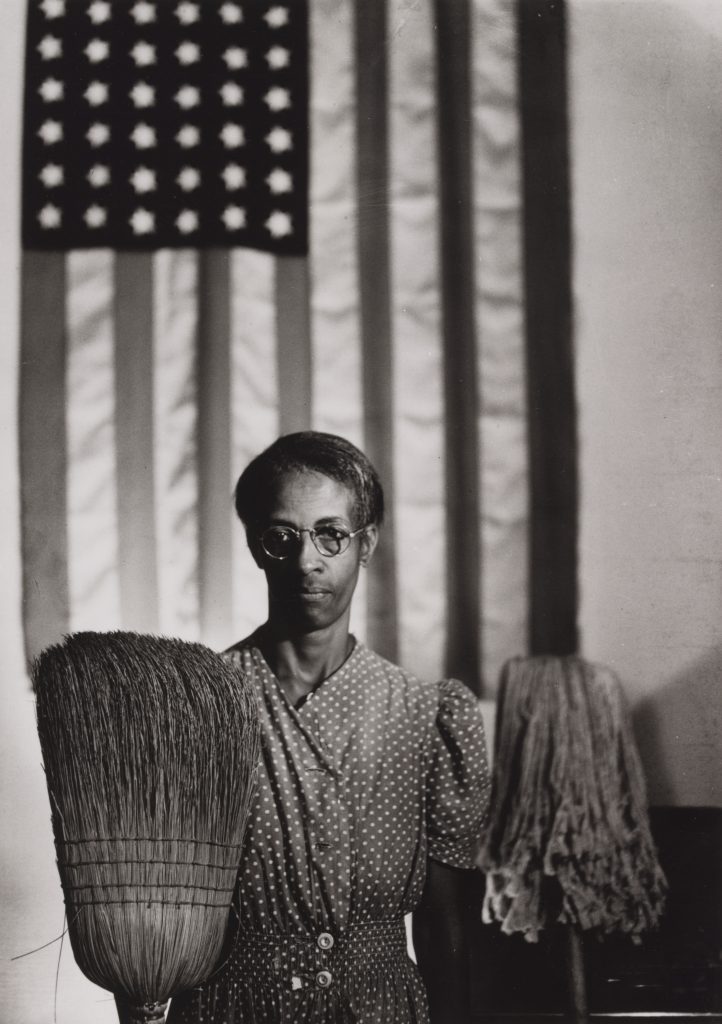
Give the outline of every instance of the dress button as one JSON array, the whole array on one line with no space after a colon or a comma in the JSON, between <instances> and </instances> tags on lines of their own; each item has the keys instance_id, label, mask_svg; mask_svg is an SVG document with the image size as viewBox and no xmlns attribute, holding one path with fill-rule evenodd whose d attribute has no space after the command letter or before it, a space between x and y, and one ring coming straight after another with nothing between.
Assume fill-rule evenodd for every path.
<instances>
[{"instance_id":1,"label":"dress button","mask_svg":"<svg viewBox=\"0 0 722 1024\"><path fill-rule=\"evenodd\" d=\"M316 983L319 988L328 988L332 982L332 973L323 969L316 974Z\"/></svg>"},{"instance_id":2,"label":"dress button","mask_svg":"<svg viewBox=\"0 0 722 1024\"><path fill-rule=\"evenodd\" d=\"M334 944L334 938L330 933L324 932L319 934L317 941L318 947L322 950L330 950Z\"/></svg>"}]
</instances>

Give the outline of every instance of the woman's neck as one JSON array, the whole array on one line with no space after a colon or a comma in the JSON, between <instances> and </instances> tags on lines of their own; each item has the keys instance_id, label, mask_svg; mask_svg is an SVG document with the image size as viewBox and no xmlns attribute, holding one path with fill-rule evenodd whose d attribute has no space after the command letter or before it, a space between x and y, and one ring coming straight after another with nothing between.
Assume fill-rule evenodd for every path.
<instances>
[{"instance_id":1,"label":"woman's neck","mask_svg":"<svg viewBox=\"0 0 722 1024\"><path fill-rule=\"evenodd\" d=\"M343 629L333 628L296 636L285 634L268 622L257 632L257 643L265 659L291 703L295 705L326 679L335 673L348 658L355 644L346 624Z\"/></svg>"}]
</instances>

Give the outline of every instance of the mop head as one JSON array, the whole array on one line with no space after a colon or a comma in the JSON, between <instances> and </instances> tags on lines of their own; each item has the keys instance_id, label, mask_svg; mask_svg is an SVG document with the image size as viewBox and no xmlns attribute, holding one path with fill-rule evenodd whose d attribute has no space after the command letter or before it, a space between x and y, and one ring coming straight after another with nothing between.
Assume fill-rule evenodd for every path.
<instances>
[{"instance_id":1,"label":"mop head","mask_svg":"<svg viewBox=\"0 0 722 1024\"><path fill-rule=\"evenodd\" d=\"M77 633L45 651L35 663L33 674L37 698L37 721L49 793L59 872L64 893L70 939L79 968L93 981L138 1007L164 1001L178 991L200 983L211 973L223 944L251 799L259 748L256 701L241 672L228 661L200 645L130 633Z\"/></svg>"},{"instance_id":2,"label":"mop head","mask_svg":"<svg viewBox=\"0 0 722 1024\"><path fill-rule=\"evenodd\" d=\"M644 780L621 687L613 672L575 657L538 657L512 659L503 668L497 713L491 819L478 864L487 874L482 914L484 922L499 921L505 933L521 932L528 941L536 941L541 929L558 922L601 933L626 932L636 941L642 932L658 923L665 905L666 881L658 862L649 826Z\"/></svg>"}]
</instances>

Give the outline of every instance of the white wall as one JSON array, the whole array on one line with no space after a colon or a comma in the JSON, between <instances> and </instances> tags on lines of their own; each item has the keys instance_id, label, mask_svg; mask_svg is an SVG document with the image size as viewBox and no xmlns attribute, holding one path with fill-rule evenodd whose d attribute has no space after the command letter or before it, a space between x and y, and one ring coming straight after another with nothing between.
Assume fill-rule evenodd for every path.
<instances>
[{"instance_id":1,"label":"white wall","mask_svg":"<svg viewBox=\"0 0 722 1024\"><path fill-rule=\"evenodd\" d=\"M715 0L571 0L571 70L576 326L581 444L581 624L585 654L616 667L635 706L635 719L653 803L722 806L722 198L722 4Z\"/></svg>"}]
</instances>

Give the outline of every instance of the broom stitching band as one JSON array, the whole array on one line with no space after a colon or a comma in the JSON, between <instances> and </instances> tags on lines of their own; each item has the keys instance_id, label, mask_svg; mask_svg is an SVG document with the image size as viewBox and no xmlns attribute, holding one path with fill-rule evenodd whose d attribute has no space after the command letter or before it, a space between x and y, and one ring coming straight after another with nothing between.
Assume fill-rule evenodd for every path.
<instances>
[{"instance_id":1,"label":"broom stitching band","mask_svg":"<svg viewBox=\"0 0 722 1024\"><path fill-rule=\"evenodd\" d=\"M166 883L158 882L126 882L122 883L102 882L96 882L79 885L68 885L64 888L69 892L77 892L89 889L158 888L164 889L169 888L178 888L212 892L232 892L234 886L212 886L189 883L175 882Z\"/></svg>"},{"instance_id":2,"label":"broom stitching band","mask_svg":"<svg viewBox=\"0 0 722 1024\"><path fill-rule=\"evenodd\" d=\"M176 861L155 860L147 858L123 858L119 859L85 859L63 864L63 869L70 869L83 866L98 865L141 864L167 864L177 867L178 865ZM220 865L212 862L196 861L183 861L183 867L194 867L211 868L218 871L232 871L238 873L238 864Z\"/></svg>"},{"instance_id":3,"label":"broom stitching band","mask_svg":"<svg viewBox=\"0 0 722 1024\"><path fill-rule=\"evenodd\" d=\"M78 901L65 897L64 904L80 911L84 907L116 905L137 905L148 906L152 904L159 904L171 909L182 906L188 906L221 909L228 912L229 906L227 901L216 903L208 901L192 900L175 900L144 898L128 899L117 899L87 900Z\"/></svg>"},{"instance_id":4,"label":"broom stitching band","mask_svg":"<svg viewBox=\"0 0 722 1024\"><path fill-rule=\"evenodd\" d=\"M241 850L242 844L229 844L211 840L188 838L141 836L99 837L57 840L56 845L68 846L92 843L137 842L162 842L167 843L172 842L211 846L236 851Z\"/></svg>"}]
</instances>

